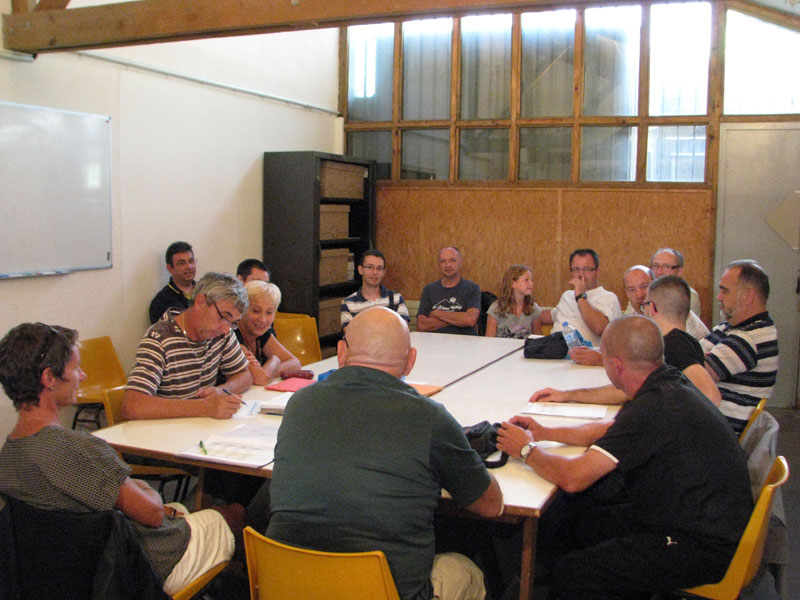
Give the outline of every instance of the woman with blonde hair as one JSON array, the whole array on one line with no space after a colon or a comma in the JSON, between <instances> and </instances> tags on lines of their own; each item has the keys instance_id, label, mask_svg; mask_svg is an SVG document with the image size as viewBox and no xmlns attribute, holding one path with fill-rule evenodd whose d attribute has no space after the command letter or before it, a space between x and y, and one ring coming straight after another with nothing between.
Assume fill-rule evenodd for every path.
<instances>
[{"instance_id":1,"label":"woman with blonde hair","mask_svg":"<svg viewBox=\"0 0 800 600\"><path fill-rule=\"evenodd\" d=\"M281 373L301 369L301 362L277 340L272 326L281 298L281 293L277 285L257 280L252 280L245 285L248 296L249 305L239 324L235 333L250 363L249 368L255 385L265 385Z\"/></svg>"},{"instance_id":2,"label":"woman with blonde hair","mask_svg":"<svg viewBox=\"0 0 800 600\"><path fill-rule=\"evenodd\" d=\"M486 337L526 338L530 333L541 334L540 316L542 311L533 298L533 281L531 268L524 265L513 265L505 271L502 279L500 297L489 307L487 316Z\"/></svg>"}]
</instances>

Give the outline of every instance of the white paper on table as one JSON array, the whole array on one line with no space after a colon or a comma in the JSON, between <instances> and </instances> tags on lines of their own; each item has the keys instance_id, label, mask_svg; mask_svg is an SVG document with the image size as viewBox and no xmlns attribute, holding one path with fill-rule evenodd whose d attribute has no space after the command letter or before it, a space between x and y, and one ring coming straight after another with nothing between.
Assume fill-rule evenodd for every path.
<instances>
[{"instance_id":1,"label":"white paper on table","mask_svg":"<svg viewBox=\"0 0 800 600\"><path fill-rule=\"evenodd\" d=\"M599 405L576 404L564 403L530 402L523 411L524 414L530 414L591 419L603 419L606 415L606 407Z\"/></svg>"},{"instance_id":2,"label":"white paper on table","mask_svg":"<svg viewBox=\"0 0 800 600\"><path fill-rule=\"evenodd\" d=\"M276 441L279 424L266 424L247 424L238 426L225 433L211 435L207 440L203 440L205 451L198 444L178 453L179 456L185 456L210 461L254 467L261 467L268 464L274 460L274 446Z\"/></svg>"}]
</instances>

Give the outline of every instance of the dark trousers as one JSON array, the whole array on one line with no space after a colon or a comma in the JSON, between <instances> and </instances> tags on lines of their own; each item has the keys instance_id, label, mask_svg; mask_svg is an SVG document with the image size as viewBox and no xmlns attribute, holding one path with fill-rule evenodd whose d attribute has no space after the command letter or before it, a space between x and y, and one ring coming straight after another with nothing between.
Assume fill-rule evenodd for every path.
<instances>
[{"instance_id":1,"label":"dark trousers","mask_svg":"<svg viewBox=\"0 0 800 600\"><path fill-rule=\"evenodd\" d=\"M549 568L551 584L548 600L620 600L649 599L654 592L674 591L691 586L719 581L724 574L735 550L735 545L715 545L678 532L657 531L635 526L630 507L617 481L613 477L577 494L559 493L540 521L537 542L537 558Z\"/></svg>"}]
</instances>

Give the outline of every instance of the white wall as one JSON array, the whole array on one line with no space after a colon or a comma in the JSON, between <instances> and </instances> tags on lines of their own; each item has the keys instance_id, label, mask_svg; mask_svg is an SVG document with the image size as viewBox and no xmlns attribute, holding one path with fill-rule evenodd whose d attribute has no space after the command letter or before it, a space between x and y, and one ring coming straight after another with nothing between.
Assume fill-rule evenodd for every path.
<instances>
[{"instance_id":1,"label":"white wall","mask_svg":"<svg viewBox=\"0 0 800 600\"><path fill-rule=\"evenodd\" d=\"M76 328L84 338L110 334L126 370L131 366L138 341L148 325L147 310L151 297L168 281L163 255L170 242L180 239L192 242L198 262L198 276L207 270L233 271L241 258L261 256L261 158L263 151L286 150L342 151L342 123L336 116L97 60L82 54L39 55L32 64L0 58L0 100L106 115L112 118L113 209L113 268L58 276L0 281L0 336L22 321L41 321ZM103 50L104 54L333 109L338 105L338 30L325 30ZM0 392L0 445L16 420L11 402ZM0 9L9 13L9 0L1 0ZM36 236L36 223L31 223L30 235Z\"/></svg>"}]
</instances>

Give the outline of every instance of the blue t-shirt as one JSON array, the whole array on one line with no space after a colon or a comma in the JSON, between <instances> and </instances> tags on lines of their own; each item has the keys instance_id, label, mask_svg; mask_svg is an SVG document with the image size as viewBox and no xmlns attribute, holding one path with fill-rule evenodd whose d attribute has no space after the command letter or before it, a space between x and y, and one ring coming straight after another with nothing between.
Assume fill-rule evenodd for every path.
<instances>
[{"instance_id":1,"label":"blue t-shirt","mask_svg":"<svg viewBox=\"0 0 800 600\"><path fill-rule=\"evenodd\" d=\"M441 310L451 312L465 312L471 308L481 309L481 289L476 283L462 278L455 287L444 287L439 280L428 284L423 289L417 313L428 317L432 310ZM461 327L454 325L448 325L434 331L438 333L446 333L470 335L477 335L476 327Z\"/></svg>"}]
</instances>

